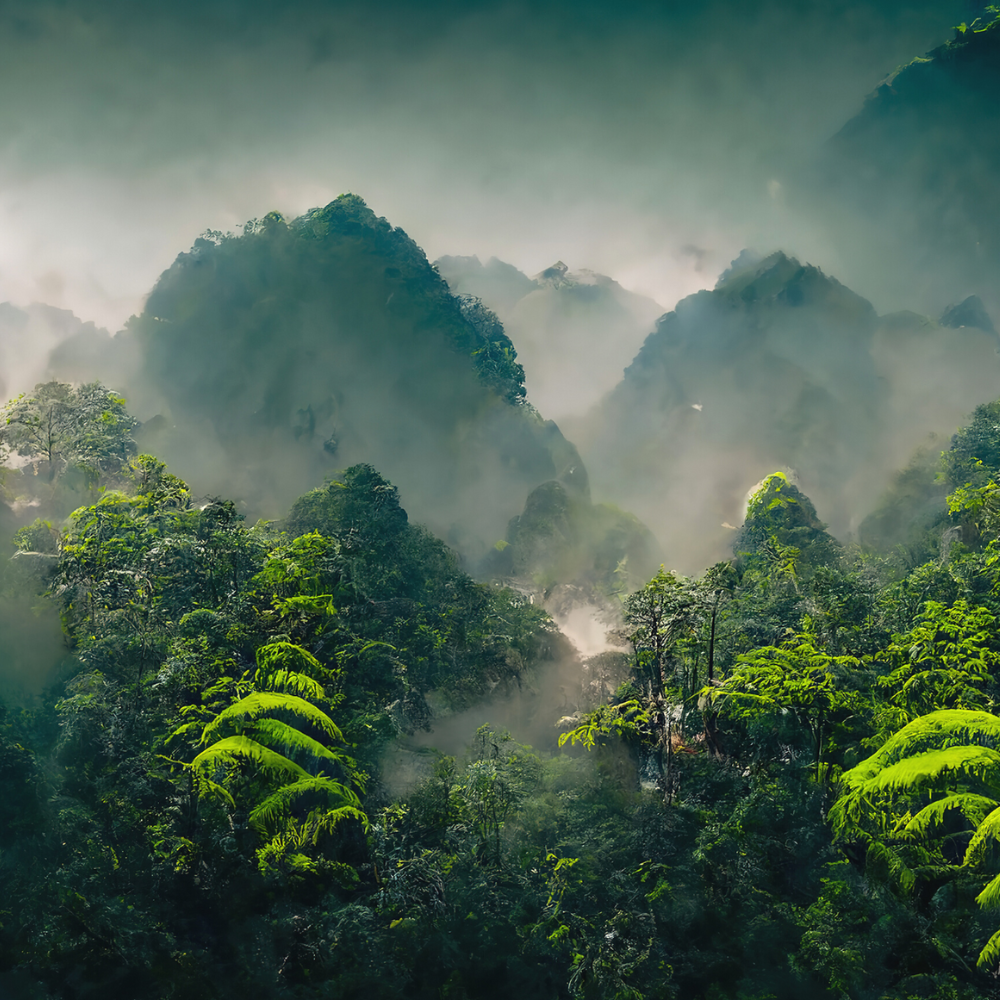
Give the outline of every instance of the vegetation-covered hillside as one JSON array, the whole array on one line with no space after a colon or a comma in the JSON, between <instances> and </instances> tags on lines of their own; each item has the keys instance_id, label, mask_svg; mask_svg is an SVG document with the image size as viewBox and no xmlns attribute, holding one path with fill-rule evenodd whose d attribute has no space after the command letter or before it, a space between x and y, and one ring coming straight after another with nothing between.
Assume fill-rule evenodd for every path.
<instances>
[{"instance_id":1,"label":"vegetation-covered hillside","mask_svg":"<svg viewBox=\"0 0 1000 1000\"><path fill-rule=\"evenodd\" d=\"M1000 302L995 291L1000 270L1000 207L995 180L1000 167L1000 118L995 97L1000 78L1000 17L996 6L990 6L957 27L953 39L890 73L865 102L864 107L825 146L807 198L830 208L823 220L825 230L838 239L844 256L853 257L879 281L889 281L893 298L914 301L914 294L932 300L961 291L979 293L994 310Z\"/></svg>"},{"instance_id":2,"label":"vegetation-covered hillside","mask_svg":"<svg viewBox=\"0 0 1000 1000\"><path fill-rule=\"evenodd\" d=\"M948 42L891 74L845 127L858 74L938 40L940 4L619 5L326 5L201 3L106 15L101 4L41 0L0 14L7 91L2 138L2 295L87 304L113 318L153 283L138 312L113 335L49 305L0 306L0 1000L1000 1000L1000 200L1000 8L986 7ZM178 245L180 166L197 165L207 217L222 220L265 188L283 205L359 176L432 244L460 246L494 213L492 238L518 259L552 253L556 240L666 289L690 282L740 234L799 239L853 287L785 252L743 252L718 281L667 312L606 276L556 263L532 278L495 258L427 257L411 238L349 193L294 218L274 211L234 232L207 231L153 282L141 246Z\"/></svg>"},{"instance_id":3,"label":"vegetation-covered hillside","mask_svg":"<svg viewBox=\"0 0 1000 1000\"><path fill-rule=\"evenodd\" d=\"M998 783L1000 675L996 403L981 407L940 460L949 509L930 523L910 518L910 548L883 552L842 545L827 532L809 498L782 474L768 476L752 498L730 558L689 579L663 568L620 601L619 647L581 663L544 612L518 592L471 580L447 546L410 520L393 485L369 464L350 467L297 499L282 522L248 525L229 499L199 496L152 455L135 455L132 422L118 397L98 387L52 387L7 409L6 445L29 459L23 485L53 512L73 494L87 499L66 520L37 520L16 532L0 584L1 605L45 626L58 611L63 645L35 698L6 687L0 721L0 988L11 997L72 1000L122 993L139 998L323 997L614 998L982 998L993 990ZM511 558L560 568L560 540L571 527L564 489L554 484L536 494L510 530ZM515 694L536 745L489 723L501 701ZM37 454L40 411L63 418L49 458ZM22 667L40 670L42 650L21 645Z\"/></svg>"},{"instance_id":4,"label":"vegetation-covered hillside","mask_svg":"<svg viewBox=\"0 0 1000 1000\"><path fill-rule=\"evenodd\" d=\"M499 538L531 489L547 480L559 480L586 497L587 476L573 446L524 402L523 371L503 327L488 310L458 301L413 241L375 214L357 196L346 196L290 222L275 214L245 227L242 235L207 234L165 272L147 300L145 311L90 364L118 372L122 353L140 357L124 381L148 418L141 443L217 492L229 492L272 515L335 467L369 461L391 476L419 517L474 559ZM72 356L72 343L60 355Z\"/></svg>"},{"instance_id":5,"label":"vegetation-covered hillside","mask_svg":"<svg viewBox=\"0 0 1000 1000\"><path fill-rule=\"evenodd\" d=\"M904 312L879 318L870 303L818 269L777 252L762 260L745 252L710 290L691 295L660 320L617 387L573 432L592 473L595 492L635 511L659 535L673 564L693 568L727 551L749 490L774 468L786 470L807 491L839 537L847 537L873 505L893 474L931 434L955 428L973 399L992 398L1000 382L996 332ZM966 309L988 325L990 317L972 304Z\"/></svg>"}]
</instances>

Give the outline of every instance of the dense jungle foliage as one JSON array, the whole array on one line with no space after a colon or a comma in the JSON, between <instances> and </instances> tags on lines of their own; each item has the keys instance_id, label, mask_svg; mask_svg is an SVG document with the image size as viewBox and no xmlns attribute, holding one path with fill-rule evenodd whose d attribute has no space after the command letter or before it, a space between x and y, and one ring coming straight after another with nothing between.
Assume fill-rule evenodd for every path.
<instances>
[{"instance_id":1,"label":"dense jungle foliage","mask_svg":"<svg viewBox=\"0 0 1000 1000\"><path fill-rule=\"evenodd\" d=\"M43 628L46 607L58 609L64 645L45 689L32 698L10 691L0 718L0 988L11 997L525 997L884 998L993 996L1000 951L1000 727L1000 499L998 403L980 407L939 463L949 503L893 551L845 547L827 533L807 496L777 473L754 494L730 558L691 580L662 569L641 589L619 595L622 651L576 664L566 704L544 703L535 747L488 723L498 696L541 689L543 678L575 655L546 614L520 592L471 579L446 545L409 521L395 488L371 466L352 466L298 499L282 522L248 525L231 500L198 496L153 456L137 453L124 401L101 387L47 385L7 406L3 445L28 463L6 472L7 495L30 496L43 516L15 532L2 580L5 601L22 600L24 628ZM462 752L442 754L422 729L469 719Z\"/></svg>"}]
</instances>

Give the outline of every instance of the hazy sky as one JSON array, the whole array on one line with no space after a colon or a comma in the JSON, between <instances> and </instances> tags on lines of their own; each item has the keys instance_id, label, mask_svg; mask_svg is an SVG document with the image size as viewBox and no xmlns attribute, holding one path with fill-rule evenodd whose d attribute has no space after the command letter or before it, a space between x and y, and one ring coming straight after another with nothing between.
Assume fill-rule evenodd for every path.
<instances>
[{"instance_id":1,"label":"hazy sky","mask_svg":"<svg viewBox=\"0 0 1000 1000\"><path fill-rule=\"evenodd\" d=\"M135 310L159 274L204 229L231 229L274 208L293 215L352 190L410 235L430 254L498 255L532 274L557 259L603 271L671 307L679 296L709 284L742 245L782 246L836 273L838 262L820 236L785 205L784 178L860 107L862 99L888 71L951 36L950 26L971 16L967 1L860 3L853 0L677 3L276 3L205 0L158 5L110 0L0 2L0 300L49 302L116 329Z\"/></svg>"}]
</instances>

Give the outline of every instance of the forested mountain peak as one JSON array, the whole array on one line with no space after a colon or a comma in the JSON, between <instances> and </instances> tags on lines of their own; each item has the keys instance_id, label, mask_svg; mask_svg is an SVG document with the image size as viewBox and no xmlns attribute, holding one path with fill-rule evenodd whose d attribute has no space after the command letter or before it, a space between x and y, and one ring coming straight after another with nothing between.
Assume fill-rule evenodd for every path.
<instances>
[{"instance_id":1,"label":"forested mountain peak","mask_svg":"<svg viewBox=\"0 0 1000 1000\"><path fill-rule=\"evenodd\" d=\"M578 454L553 425L524 403L523 372L514 347L496 316L484 306L456 297L416 244L354 195L347 195L290 221L275 213L247 224L241 234L206 233L164 273L127 335L141 354L135 394L166 416L166 427L148 445L210 488L238 493L260 510L272 511L321 479L333 464L368 462L385 471L403 492L408 508L473 559L503 535L505 525L538 483L563 477L572 488L586 490L586 472Z\"/></svg>"},{"instance_id":2,"label":"forested mountain peak","mask_svg":"<svg viewBox=\"0 0 1000 1000\"><path fill-rule=\"evenodd\" d=\"M995 181L1000 165L1000 112L995 97L1000 81L1000 18L990 6L971 24L958 25L953 39L891 72L868 98L859 112L826 143L804 196L820 210L825 230L835 239L842 254L875 279L873 283L897 301L911 300L926 310L964 290L974 290L986 298L991 309L1000 304L995 291L1000 270L1000 204Z\"/></svg>"},{"instance_id":3,"label":"forested mountain peak","mask_svg":"<svg viewBox=\"0 0 1000 1000\"><path fill-rule=\"evenodd\" d=\"M412 333L428 337L434 329L451 349L469 360L481 380L510 403L523 398L523 370L514 361L511 344L501 328L493 331L493 341L485 342L476 327L465 319L441 278L414 242L402 231L375 214L360 197L349 193L288 223L276 212L247 224L241 236L211 232L198 239L190 251L179 255L173 266L160 279L149 297L143 318L172 323L183 321L193 304L190 297L211 286L217 307L245 308L268 300L264 292L287 293L277 285L287 269L294 266L299 283L315 282L325 270L335 270L352 250L385 263L382 275L366 274L372 287L362 289L373 299L386 292L386 307L398 293L419 293L425 311L433 309L436 327L427 322L415 326Z\"/></svg>"},{"instance_id":4,"label":"forested mountain peak","mask_svg":"<svg viewBox=\"0 0 1000 1000\"><path fill-rule=\"evenodd\" d=\"M971 295L956 305L950 306L944 311L939 322L941 326L954 328L973 327L994 335L997 333L991 318L979 296Z\"/></svg>"},{"instance_id":5,"label":"forested mountain peak","mask_svg":"<svg viewBox=\"0 0 1000 1000\"><path fill-rule=\"evenodd\" d=\"M740 266L742 254L720 278L714 290L730 297L737 297L746 304L768 301L795 306L819 306L826 310L840 310L860 321L874 318L875 312L870 303L818 268L809 264L802 265L797 259L778 250L761 260Z\"/></svg>"},{"instance_id":6,"label":"forested mountain peak","mask_svg":"<svg viewBox=\"0 0 1000 1000\"><path fill-rule=\"evenodd\" d=\"M996 82L1000 69L997 57L1000 52L1000 17L987 14L970 24L956 26L954 38L889 73L865 100L863 111L844 126L833 140L846 142L868 132L877 119L883 128L894 120L913 119L932 110L936 112L954 112L956 99L966 101L978 99L986 102L989 89Z\"/></svg>"},{"instance_id":7,"label":"forested mountain peak","mask_svg":"<svg viewBox=\"0 0 1000 1000\"><path fill-rule=\"evenodd\" d=\"M699 292L686 298L660 319L624 376L626 383L651 377L651 372L673 368L677 350L728 365L740 356L762 370L774 370L774 364L791 363L807 372L810 377L829 388L836 384L840 393L852 393L872 377L871 366L864 361L876 323L876 313L871 304L819 269L778 251L760 260L737 258L712 290ZM689 404L697 403L703 390L695 385Z\"/></svg>"},{"instance_id":8,"label":"forested mountain peak","mask_svg":"<svg viewBox=\"0 0 1000 1000\"><path fill-rule=\"evenodd\" d=\"M552 265L544 269L534 276L533 280L537 283L550 282L557 288L562 283L566 281L569 270L568 266L563 261L559 260Z\"/></svg>"},{"instance_id":9,"label":"forested mountain peak","mask_svg":"<svg viewBox=\"0 0 1000 1000\"><path fill-rule=\"evenodd\" d=\"M741 523L747 490L771 469L789 473L814 500L836 536L846 539L874 506L892 474L931 433L949 434L967 412L970 399L991 397L1000 376L1000 363L988 315L977 299L969 299L945 315L943 326L913 312L879 317L871 303L819 269L778 250L765 257L744 250L712 289L690 295L659 320L617 387L573 433L591 470L595 492L633 510L658 533L671 559L691 568L722 556L731 544L731 526ZM686 562L693 537L698 539L692 565ZM930 381L936 386L930 399L925 388Z\"/></svg>"}]
</instances>

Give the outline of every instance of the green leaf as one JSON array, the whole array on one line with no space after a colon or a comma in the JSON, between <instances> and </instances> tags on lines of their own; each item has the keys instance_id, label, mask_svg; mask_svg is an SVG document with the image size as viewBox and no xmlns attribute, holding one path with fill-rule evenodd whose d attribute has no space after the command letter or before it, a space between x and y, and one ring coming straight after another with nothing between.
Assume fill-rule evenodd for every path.
<instances>
[{"instance_id":1,"label":"green leaf","mask_svg":"<svg viewBox=\"0 0 1000 1000\"><path fill-rule=\"evenodd\" d=\"M294 780L311 777L305 770L284 756L245 736L231 736L219 741L197 755L191 766L200 775L206 777L220 767L226 767L243 760L251 761L268 777L276 779Z\"/></svg>"},{"instance_id":2,"label":"green leaf","mask_svg":"<svg viewBox=\"0 0 1000 1000\"><path fill-rule=\"evenodd\" d=\"M280 712L288 713L300 720L314 726L326 734L332 741L343 742L342 732L324 712L301 697L277 692L254 692L222 711L204 730L201 742L209 742L223 729L240 729L251 724L261 717Z\"/></svg>"},{"instance_id":3,"label":"green leaf","mask_svg":"<svg viewBox=\"0 0 1000 1000\"><path fill-rule=\"evenodd\" d=\"M288 818L293 804L307 796L324 799L327 803L334 803L333 808L326 811L338 814L337 819L355 818L361 820L367 829L368 819L361 809L360 801L354 792L342 784L323 776L302 778L275 791L252 810L249 817L251 825L262 832L271 831L281 826Z\"/></svg>"}]
</instances>

